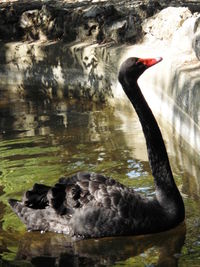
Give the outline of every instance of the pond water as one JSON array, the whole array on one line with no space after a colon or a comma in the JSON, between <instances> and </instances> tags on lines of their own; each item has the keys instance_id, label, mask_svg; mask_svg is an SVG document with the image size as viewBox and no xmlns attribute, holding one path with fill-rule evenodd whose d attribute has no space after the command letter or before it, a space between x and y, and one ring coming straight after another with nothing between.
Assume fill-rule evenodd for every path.
<instances>
[{"instance_id":1,"label":"pond water","mask_svg":"<svg viewBox=\"0 0 200 267\"><path fill-rule=\"evenodd\" d=\"M119 107L111 108L105 105L98 105L88 101L60 100L37 102L29 99L23 100L8 97L7 92L1 92L0 97L0 266L200 266L200 208L199 180L200 174L199 156L189 150L184 142L176 139L173 132L166 130L166 126L162 128L175 178L184 198L186 209L186 222L178 227L167 232L153 235L133 237L124 237L95 239L73 242L65 235L49 233L42 234L37 232L28 233L24 226L10 208L8 204L8 198L21 198L25 190L30 189L35 182L53 185L61 175L69 176L77 172L86 170L103 173L116 179L122 183L134 187L143 194L148 195L154 194L153 182L147 157L144 139L137 117L133 112Z\"/></svg>"}]
</instances>

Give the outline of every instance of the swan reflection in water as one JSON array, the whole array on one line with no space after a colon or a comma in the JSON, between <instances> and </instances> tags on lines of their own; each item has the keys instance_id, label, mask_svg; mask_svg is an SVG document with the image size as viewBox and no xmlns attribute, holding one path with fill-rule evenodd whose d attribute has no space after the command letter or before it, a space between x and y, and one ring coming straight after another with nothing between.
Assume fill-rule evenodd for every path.
<instances>
[{"instance_id":1,"label":"swan reflection in water","mask_svg":"<svg viewBox=\"0 0 200 267\"><path fill-rule=\"evenodd\" d=\"M49 233L42 234L38 232L25 233L20 242L19 249L17 253L16 260L18 263L22 260L29 261L36 267L41 266L54 266L72 266L110 266L125 260L138 256L134 262L143 266L146 259L151 266L171 266L169 267L178 266L178 263L182 247L184 243L186 230L184 222L177 227L171 230L161 233L150 235L119 237L112 237L97 239L82 240L74 242L68 236L59 234ZM155 257L149 256L152 252Z\"/></svg>"}]
</instances>

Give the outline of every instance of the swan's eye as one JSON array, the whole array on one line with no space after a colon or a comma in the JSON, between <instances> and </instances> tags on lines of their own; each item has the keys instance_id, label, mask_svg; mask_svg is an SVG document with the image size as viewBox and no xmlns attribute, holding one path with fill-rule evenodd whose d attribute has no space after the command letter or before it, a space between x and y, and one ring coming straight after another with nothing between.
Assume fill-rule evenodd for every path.
<instances>
[{"instance_id":1,"label":"swan's eye","mask_svg":"<svg viewBox=\"0 0 200 267\"><path fill-rule=\"evenodd\" d=\"M138 59L136 62L136 66L142 66L144 64Z\"/></svg>"}]
</instances>

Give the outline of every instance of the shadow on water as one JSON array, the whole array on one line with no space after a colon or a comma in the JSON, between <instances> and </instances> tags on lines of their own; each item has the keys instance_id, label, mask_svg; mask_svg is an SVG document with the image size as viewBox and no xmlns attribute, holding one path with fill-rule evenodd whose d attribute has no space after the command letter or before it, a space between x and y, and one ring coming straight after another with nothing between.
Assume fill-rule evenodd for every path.
<instances>
[{"instance_id":1,"label":"shadow on water","mask_svg":"<svg viewBox=\"0 0 200 267\"><path fill-rule=\"evenodd\" d=\"M173 267L178 266L178 261L185 238L185 225L181 224L176 228L172 230L159 234L143 236L130 237L119 237L111 238L93 239L73 242L67 236L50 233L45 234L35 233L27 233L21 238L19 247L15 259L12 263L12 265L5 265L8 266L19 265L21 262L22 267L24 262L29 262L30 266L36 266L34 267L45 266L70 266L109 266L113 265L120 266L135 266L134 264L141 266L151 264L151 266L168 266ZM141 256L138 259L137 256Z\"/></svg>"}]
</instances>

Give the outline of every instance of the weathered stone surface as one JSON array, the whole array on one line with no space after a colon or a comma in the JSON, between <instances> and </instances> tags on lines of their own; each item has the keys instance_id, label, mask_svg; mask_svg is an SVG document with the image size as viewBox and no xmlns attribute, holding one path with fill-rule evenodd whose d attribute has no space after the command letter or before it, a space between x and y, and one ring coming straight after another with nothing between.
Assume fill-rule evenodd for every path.
<instances>
[{"instance_id":1,"label":"weathered stone surface","mask_svg":"<svg viewBox=\"0 0 200 267\"><path fill-rule=\"evenodd\" d=\"M100 47L96 45L81 44L77 43L72 46L67 45L61 42L43 43L39 42L34 44L24 43L10 43L0 48L0 61L6 60L0 66L0 70L1 86L9 88L10 92L14 92L24 97L30 97L48 99L67 97L84 98L91 99L94 101L105 101L114 95L111 87L113 79L116 80L118 64L112 61L118 59L116 55L118 50L108 51L105 46ZM9 51L4 60L1 55L5 55ZM113 71L112 64L114 64L115 68Z\"/></svg>"},{"instance_id":2,"label":"weathered stone surface","mask_svg":"<svg viewBox=\"0 0 200 267\"><path fill-rule=\"evenodd\" d=\"M143 23L143 29L145 33L150 34L156 38L158 39L167 40L171 39L174 36L175 32L181 28L185 20L186 20L193 15L192 14L189 10L188 8L179 8L169 7L163 10L158 14L145 21L145 23Z\"/></svg>"},{"instance_id":3,"label":"weathered stone surface","mask_svg":"<svg viewBox=\"0 0 200 267\"><path fill-rule=\"evenodd\" d=\"M146 18L153 15L158 11L168 6L181 6L185 5L190 7L194 12L198 6L195 2L187 1L169 1L153 0L137 1L133 0L125 1L120 0L102 1L83 0L69 1L57 1L49 0L45 1L39 0L31 1L25 0L23 1L9 1L0 3L0 40L11 41L18 40L63 40L66 42L91 40L99 43L104 42L113 41L119 43L129 42L133 43L142 37L141 22Z\"/></svg>"},{"instance_id":4,"label":"weathered stone surface","mask_svg":"<svg viewBox=\"0 0 200 267\"><path fill-rule=\"evenodd\" d=\"M195 35L193 39L193 43L192 43L194 51L195 51L196 56L198 59L199 61L200 59L200 14L197 19L195 21L194 28L193 30Z\"/></svg>"},{"instance_id":5,"label":"weathered stone surface","mask_svg":"<svg viewBox=\"0 0 200 267\"><path fill-rule=\"evenodd\" d=\"M0 4L0 20L1 24L0 31L0 39L9 41L14 39L29 40L64 40L65 42L80 41L94 41L99 43L103 42L112 41L119 42L134 41L140 39L141 27L141 20L148 15L147 14L146 10L139 11L142 7L134 5L130 13L127 8L120 9L121 4L115 5L114 2L103 4L92 2L89 6L87 1L71 3L47 1L47 2L38 1L31 4L25 4L23 5L17 2L12 3L12 5ZM118 23L123 20L126 23Z\"/></svg>"},{"instance_id":6,"label":"weathered stone surface","mask_svg":"<svg viewBox=\"0 0 200 267\"><path fill-rule=\"evenodd\" d=\"M146 73L143 82L143 88L151 88L150 92L156 92L156 94L149 94L144 92L152 108L153 109L162 114L163 117L171 123L181 136L183 136L198 152L200 149L200 133L199 129L200 121L200 106L199 102L200 96L199 90L200 86L199 74L200 68L200 64L198 60L198 29L199 13L192 14L188 9L182 8L167 8L154 17L155 18L155 22L145 36L145 43L143 43L143 50L146 47L157 47L157 51L164 59L163 63L160 64L161 67L155 74L153 69ZM162 14L165 12L169 14L166 17L166 25L171 23L173 17L174 19L174 25L172 24L166 31L162 19ZM159 25L161 22L161 30L156 30L155 24ZM143 25L149 25L148 19ZM156 21L161 15L161 20Z\"/></svg>"}]
</instances>

